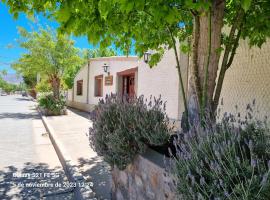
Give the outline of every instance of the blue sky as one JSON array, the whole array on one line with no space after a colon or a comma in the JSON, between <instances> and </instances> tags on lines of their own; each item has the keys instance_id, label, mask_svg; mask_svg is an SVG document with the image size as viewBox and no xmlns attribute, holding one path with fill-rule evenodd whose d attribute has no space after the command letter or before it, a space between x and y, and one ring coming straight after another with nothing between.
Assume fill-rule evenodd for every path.
<instances>
[{"instance_id":1,"label":"blue sky","mask_svg":"<svg viewBox=\"0 0 270 200\"><path fill-rule=\"evenodd\" d=\"M0 3L0 25L1 29L0 34L0 70L6 69L10 73L16 73L12 68L11 70L10 64L19 58L24 51L25 50L17 46L16 40L19 36L17 31L17 27L20 26L30 31L37 28L37 23L34 22L28 19L24 14L20 14L19 18L17 20L13 19L12 15L8 11L8 7L1 2ZM76 41L75 46L81 48L93 48L92 44L89 44L86 37L82 37L76 38L72 38ZM57 28L58 24L54 21L50 21L41 16L38 16L38 23L44 26L49 25L50 27ZM12 48L7 48L7 46L12 46Z\"/></svg>"}]
</instances>

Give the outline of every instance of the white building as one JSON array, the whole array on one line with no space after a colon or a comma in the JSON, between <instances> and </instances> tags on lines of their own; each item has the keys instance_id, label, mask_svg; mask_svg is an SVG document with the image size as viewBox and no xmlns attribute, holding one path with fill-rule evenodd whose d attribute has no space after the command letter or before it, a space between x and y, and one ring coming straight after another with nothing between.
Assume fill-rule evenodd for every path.
<instances>
[{"instance_id":1,"label":"white building","mask_svg":"<svg viewBox=\"0 0 270 200\"><path fill-rule=\"evenodd\" d=\"M90 59L89 64L83 67L77 75L74 81L74 88L68 91L68 105L86 111L91 111L98 102L100 98L105 97L106 94L115 93L134 95L143 95L148 98L151 95L158 97L160 94L163 100L167 101L167 107L166 111L171 119L180 120L184 108L181 93L179 87L179 82L175 59L173 50L169 50L164 55L162 59L157 66L150 68L143 60L136 57L110 57ZM245 114L246 110L246 105L256 99L256 116L261 119L265 116L270 117L270 63L269 59L270 55L270 43L268 42L260 48L255 48L249 49L247 42L242 40L238 49L233 63L226 73L221 95L221 99L223 99L223 105L219 107L224 111L235 113L238 112ZM188 74L187 70L188 62L188 57L185 55L180 55L181 69L185 88L187 88L188 80ZM108 73L104 72L103 65L109 66ZM238 111L235 110L235 105L238 105Z\"/></svg>"},{"instance_id":2,"label":"white building","mask_svg":"<svg viewBox=\"0 0 270 200\"><path fill-rule=\"evenodd\" d=\"M92 110L94 105L98 103L99 99L103 97L107 94L114 93L133 95L139 96L142 95L149 99L150 95L158 97L160 94L163 100L167 102L167 108L166 110L170 118L175 119L180 119L181 113L183 111L183 107L179 90L179 81L175 61L174 52L171 50L166 52L160 63L156 66L152 68L141 59L137 57L126 57L122 56L114 57L107 57L90 59L89 64L81 69L75 78L74 83L74 88L68 91L68 105L83 110L88 111ZM186 68L188 60L187 56L181 56L181 64L183 67L182 71L184 78L186 84L187 82L187 77ZM109 74L105 72L103 66L107 64Z\"/></svg>"}]
</instances>

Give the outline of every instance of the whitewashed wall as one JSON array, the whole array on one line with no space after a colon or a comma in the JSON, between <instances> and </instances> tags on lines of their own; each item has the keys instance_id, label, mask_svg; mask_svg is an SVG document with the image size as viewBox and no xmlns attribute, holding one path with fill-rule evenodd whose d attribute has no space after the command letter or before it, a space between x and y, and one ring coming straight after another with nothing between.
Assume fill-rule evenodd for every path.
<instances>
[{"instance_id":1,"label":"whitewashed wall","mask_svg":"<svg viewBox=\"0 0 270 200\"><path fill-rule=\"evenodd\" d=\"M87 103L87 72L88 68L87 65L85 66L79 71L74 80L74 101L77 102L83 103ZM83 91L82 95L77 95L77 81L79 80L83 80Z\"/></svg>"},{"instance_id":2,"label":"whitewashed wall","mask_svg":"<svg viewBox=\"0 0 270 200\"><path fill-rule=\"evenodd\" d=\"M221 94L221 98L223 101L223 105L221 105L221 100L219 107L222 113L227 112L235 114L239 113L243 118L246 114L246 110L247 104L251 104L255 98L255 105L254 114L257 118L262 120L266 116L270 117L270 42L269 40L260 48L256 47L250 48L247 41L241 41L236 53L234 60L231 67L227 71L225 77L223 86ZM236 104L237 106L237 111L236 108Z\"/></svg>"},{"instance_id":3,"label":"whitewashed wall","mask_svg":"<svg viewBox=\"0 0 270 200\"><path fill-rule=\"evenodd\" d=\"M160 94L164 101L167 101L166 111L170 118L175 119L180 119L181 115L184 110L184 107L182 99L182 94L179 89L179 81L178 74L176 66L175 56L173 50L168 50L164 55L161 61L157 65L152 68L150 68L147 64L142 61L140 62L138 72L138 91L139 95L144 94L146 98L152 95L158 97ZM188 57L184 55L180 55L181 68L182 74L185 87L186 89L187 77L187 73Z\"/></svg>"},{"instance_id":4,"label":"whitewashed wall","mask_svg":"<svg viewBox=\"0 0 270 200\"><path fill-rule=\"evenodd\" d=\"M182 98L182 94L179 89L179 82L174 53L171 49L170 51L166 52L160 63L151 69L141 58L140 60L136 57L112 57L91 59L89 73L89 83L88 87L89 93L89 105L96 105L99 101L102 98L107 94L119 92L118 89L118 78L117 73L129 69L138 67L138 71L135 74L135 91L137 95L143 95L148 98L152 95L157 97L161 95L163 100L168 102L166 111L170 118L179 120L184 109ZM86 89L87 79L87 66L86 66L80 70L74 81L74 103L69 105L76 106L82 108L82 105L77 103L87 103ZM94 97L95 88L95 77L100 75L103 75L103 97ZM187 76L187 71L188 59L186 55L181 55L180 58L182 70L183 80L186 88ZM104 73L103 68L104 63L110 66L109 70L111 75L113 76L113 85L109 86L105 86L105 77L108 73ZM77 80L83 80L83 95L78 97L76 84ZM69 100L72 101L72 89L69 92Z\"/></svg>"},{"instance_id":5,"label":"whitewashed wall","mask_svg":"<svg viewBox=\"0 0 270 200\"><path fill-rule=\"evenodd\" d=\"M117 76L117 72L119 72L132 68L138 67L138 58L136 57L106 57L108 58L103 58L91 59L90 66L89 87L89 104L96 104L100 101L98 100L102 97L95 97L94 93L95 89L95 76L102 75L103 75L103 98L107 94L119 92L117 90L117 85L118 81ZM105 77L108 74L104 72L103 67L104 63L105 63L110 66L109 71L111 76L112 74L113 78L113 85L109 86L105 86Z\"/></svg>"},{"instance_id":6,"label":"whitewashed wall","mask_svg":"<svg viewBox=\"0 0 270 200\"><path fill-rule=\"evenodd\" d=\"M73 99L72 100L73 96L72 98L73 94L73 89L68 89L67 94L67 99L68 101L72 101Z\"/></svg>"},{"instance_id":7,"label":"whitewashed wall","mask_svg":"<svg viewBox=\"0 0 270 200\"><path fill-rule=\"evenodd\" d=\"M179 89L179 82L175 59L173 50L169 50L165 54L159 64L151 69L144 61L135 57L114 57L91 59L90 65L89 82L89 105L96 105L101 97L94 97L95 76L103 75L103 98L106 94L117 92L118 84L117 73L128 69L138 67L138 73L134 75L137 89L136 95L144 95L148 98L150 95L157 96L161 95L163 100L167 101L167 113L171 119L180 119L181 115L184 110L182 94ZM270 112L270 41L263 45L261 49L257 48L250 49L246 41L241 41L240 45L238 49L231 67L226 73L221 95L223 101L223 105L218 105L222 112L229 112L236 113L235 106L238 105L238 111L244 116L246 109L246 105L256 99L256 113L254 113L258 118L263 119L266 114L269 118ZM83 103L85 104L87 100L86 94L87 86L87 65L77 74L74 83L74 102ZM186 89L187 85L187 76L188 56L181 54L180 59L183 79ZM110 75L113 75L113 86L105 86L105 74L102 67L106 62L110 67ZM76 96L76 82L83 79L83 96ZM68 99L72 100L71 90L69 90Z\"/></svg>"}]
</instances>

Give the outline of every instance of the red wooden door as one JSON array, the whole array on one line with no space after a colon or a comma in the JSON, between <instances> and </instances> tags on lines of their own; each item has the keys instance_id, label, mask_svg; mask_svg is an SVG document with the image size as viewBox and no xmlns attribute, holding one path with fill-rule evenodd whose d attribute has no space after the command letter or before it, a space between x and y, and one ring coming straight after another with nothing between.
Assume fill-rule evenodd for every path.
<instances>
[{"instance_id":1,"label":"red wooden door","mask_svg":"<svg viewBox=\"0 0 270 200\"><path fill-rule=\"evenodd\" d=\"M128 85L129 89L129 97L131 98L135 97L135 79L134 75L132 76L130 76L129 79L129 87Z\"/></svg>"},{"instance_id":2,"label":"red wooden door","mask_svg":"<svg viewBox=\"0 0 270 200\"><path fill-rule=\"evenodd\" d=\"M127 97L129 98L133 98L135 95L135 76L133 75L126 75L128 76L123 76L123 87L122 85L123 90L122 94Z\"/></svg>"}]
</instances>

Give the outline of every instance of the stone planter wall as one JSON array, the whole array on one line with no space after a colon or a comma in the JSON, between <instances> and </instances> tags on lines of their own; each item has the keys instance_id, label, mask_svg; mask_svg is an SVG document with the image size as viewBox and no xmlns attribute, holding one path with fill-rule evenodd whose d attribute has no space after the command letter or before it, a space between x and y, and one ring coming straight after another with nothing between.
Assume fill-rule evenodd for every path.
<instances>
[{"instance_id":1,"label":"stone planter wall","mask_svg":"<svg viewBox=\"0 0 270 200\"><path fill-rule=\"evenodd\" d=\"M54 112L49 110L50 109L41 108L42 107L39 108L42 114L46 116L54 116L63 115L67 115L67 109L65 108L59 111L61 112L57 113Z\"/></svg>"},{"instance_id":2,"label":"stone planter wall","mask_svg":"<svg viewBox=\"0 0 270 200\"><path fill-rule=\"evenodd\" d=\"M162 155L154 151L149 149L146 154L137 156L133 163L134 164L129 165L125 170L121 171L115 167L112 171L112 199L119 200L142 200L146 199L161 200L172 200L177 199L176 194L176 184L175 179L170 173L166 172L164 165L164 160Z\"/></svg>"}]
</instances>

